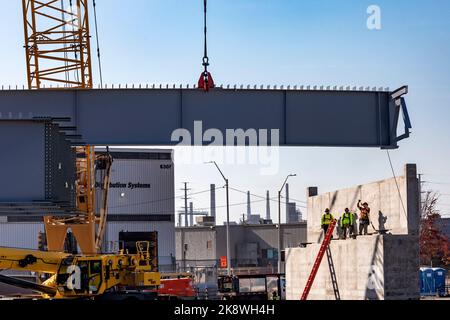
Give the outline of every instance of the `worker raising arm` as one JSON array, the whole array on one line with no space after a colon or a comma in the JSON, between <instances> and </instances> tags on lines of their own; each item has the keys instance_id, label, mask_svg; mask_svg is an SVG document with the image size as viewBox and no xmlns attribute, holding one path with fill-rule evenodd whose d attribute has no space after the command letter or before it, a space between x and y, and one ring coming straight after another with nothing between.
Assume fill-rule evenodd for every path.
<instances>
[{"instance_id":1,"label":"worker raising arm","mask_svg":"<svg viewBox=\"0 0 450 320\"><path fill-rule=\"evenodd\" d=\"M365 236L368 234L368 227L370 223L370 208L367 202L364 202L361 207L361 200L359 200L358 203L358 208L360 211L360 218L359 235L362 235L363 231Z\"/></svg>"}]
</instances>

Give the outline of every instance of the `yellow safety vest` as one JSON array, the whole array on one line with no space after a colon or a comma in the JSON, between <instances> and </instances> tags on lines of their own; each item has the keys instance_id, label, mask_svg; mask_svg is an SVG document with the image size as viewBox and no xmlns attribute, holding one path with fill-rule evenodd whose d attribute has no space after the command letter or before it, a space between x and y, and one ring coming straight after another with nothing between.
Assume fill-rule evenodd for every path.
<instances>
[{"instance_id":1,"label":"yellow safety vest","mask_svg":"<svg viewBox=\"0 0 450 320\"><path fill-rule=\"evenodd\" d=\"M333 220L334 219L332 214L324 214L322 217L322 225L330 225Z\"/></svg>"},{"instance_id":2,"label":"yellow safety vest","mask_svg":"<svg viewBox=\"0 0 450 320\"><path fill-rule=\"evenodd\" d=\"M353 213L349 212L350 213L344 213L341 220L341 228L344 225L353 225Z\"/></svg>"}]
</instances>

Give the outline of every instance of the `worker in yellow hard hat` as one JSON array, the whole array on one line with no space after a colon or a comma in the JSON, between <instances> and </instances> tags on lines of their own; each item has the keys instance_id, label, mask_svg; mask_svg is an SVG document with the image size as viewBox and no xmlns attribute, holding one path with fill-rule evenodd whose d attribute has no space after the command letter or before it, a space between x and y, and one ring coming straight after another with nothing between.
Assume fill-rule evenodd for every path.
<instances>
[{"instance_id":1,"label":"worker in yellow hard hat","mask_svg":"<svg viewBox=\"0 0 450 320\"><path fill-rule=\"evenodd\" d=\"M327 208L325 211L325 213L322 217L321 222L321 226L324 231L325 235L326 234L330 225L334 220L334 218L332 214L330 213L330 209Z\"/></svg>"},{"instance_id":2,"label":"worker in yellow hard hat","mask_svg":"<svg viewBox=\"0 0 450 320\"><path fill-rule=\"evenodd\" d=\"M341 218L340 221L341 231L342 229L341 235L342 239L346 240L347 236L347 232L349 232L349 238L351 235L354 222L353 220L354 216L352 212L350 212L349 208L346 208L344 213Z\"/></svg>"}]
</instances>

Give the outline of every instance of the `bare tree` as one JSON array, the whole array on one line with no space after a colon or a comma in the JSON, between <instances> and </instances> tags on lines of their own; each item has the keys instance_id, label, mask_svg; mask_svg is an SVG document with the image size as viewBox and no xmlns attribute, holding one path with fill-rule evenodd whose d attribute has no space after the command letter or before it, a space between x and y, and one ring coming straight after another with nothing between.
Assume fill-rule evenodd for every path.
<instances>
[{"instance_id":1,"label":"bare tree","mask_svg":"<svg viewBox=\"0 0 450 320\"><path fill-rule=\"evenodd\" d=\"M439 200L439 194L435 192L427 192L424 199L422 200L421 211L420 238L420 256L421 264L435 266L450 265L450 249L449 240L442 232L440 227L441 225L440 221L441 217L439 210L436 208Z\"/></svg>"}]
</instances>

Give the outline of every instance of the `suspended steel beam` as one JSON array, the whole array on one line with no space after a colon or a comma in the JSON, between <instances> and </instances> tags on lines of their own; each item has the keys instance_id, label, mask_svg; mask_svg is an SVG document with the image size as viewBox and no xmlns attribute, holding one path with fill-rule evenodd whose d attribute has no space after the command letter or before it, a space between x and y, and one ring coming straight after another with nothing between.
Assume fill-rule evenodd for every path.
<instances>
[{"instance_id":1,"label":"suspended steel beam","mask_svg":"<svg viewBox=\"0 0 450 320\"><path fill-rule=\"evenodd\" d=\"M90 145L178 145L182 140L184 144L209 145L213 141L221 145L266 145L266 140L268 145L293 146L368 147L396 149L400 140L408 137L411 126L404 98L407 93L407 86L393 92L378 90L333 90L329 88L263 90L259 89L214 89L207 93L194 89L118 89L96 90L49 90L43 91L21 90L0 90L0 120L29 119L42 118L67 121L62 124L72 130L70 134L79 138L78 142ZM405 128L401 134L396 134L400 113L403 113Z\"/></svg>"}]
</instances>

